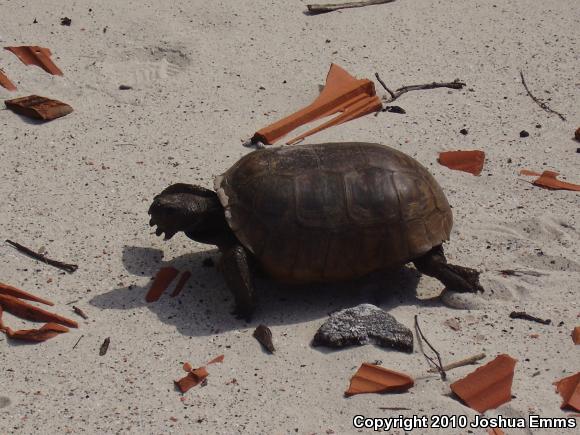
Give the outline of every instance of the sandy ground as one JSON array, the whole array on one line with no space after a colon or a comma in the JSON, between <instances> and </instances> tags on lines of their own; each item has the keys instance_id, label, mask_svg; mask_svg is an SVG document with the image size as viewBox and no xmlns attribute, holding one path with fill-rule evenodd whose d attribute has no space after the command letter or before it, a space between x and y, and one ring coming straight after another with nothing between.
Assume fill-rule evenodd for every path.
<instances>
[{"instance_id":1,"label":"sandy ground","mask_svg":"<svg viewBox=\"0 0 580 435\"><path fill-rule=\"evenodd\" d=\"M580 118L580 5L577 0L532 1L408 0L318 16L306 16L303 1L61 1L0 1L0 44L49 46L65 77L54 77L35 67L25 67L11 52L0 51L0 65L20 88L15 94L0 88L1 99L35 93L69 102L76 112L53 122L39 125L5 110L0 111L0 235L36 249L45 248L50 257L79 264L78 272L69 275L25 257L2 244L1 280L55 301L57 313L74 317L70 305L80 306L91 317L76 330L39 345L23 345L0 338L0 433L185 433L354 434L352 416L433 415L466 415L471 419L476 413L450 396L448 384L473 370L470 366L450 372L448 383L426 373L429 367L420 352L405 354L367 346L330 353L309 347L309 342L330 311L368 301L378 304L410 328L416 314L446 363L484 351L490 359L505 351L517 359L512 402L486 415L563 417L552 381L579 371L580 347L573 347L569 333L579 322L578 287L580 280L580 196L573 192L543 190L518 179L518 169L557 169L572 182L580 183L578 144L571 138ZM269 280L259 281L260 306L251 325L231 317L232 299L217 269L202 267L203 258L219 258L216 251L177 235L169 244L154 236L148 225L147 209L153 196L172 182L185 181L211 187L213 178L250 150L240 145L257 129L313 101L332 61L358 77L372 78L377 71L391 87L459 78L468 83L463 91L438 90L409 93L397 101L408 113L371 115L313 136L308 143L353 140L386 143L415 157L433 172L454 207L455 225L446 251L451 261L483 270L484 297L431 302L416 298L440 291L439 282L419 275L412 267L357 284L286 289ZM350 378L362 361L377 361L417 377L416 386L406 394L342 397ZM181 297L146 305L143 299L152 277L163 264L192 271L193 277ZM488 156L480 177L447 169L435 163L439 150L482 149ZM172 382L182 375L181 362L201 365L221 353L225 363L211 366L207 386L179 395ZM264 353L250 334L259 322L271 326L279 352L274 357ZM527 96L518 76L522 69L533 92L568 117L567 123L543 111ZM549 326L507 318L514 308L553 320ZM537 271L541 276L504 277L497 271L510 268ZM108 355L99 357L99 348L105 337L112 337ZM442 322L458 317L462 330L454 332ZM446 429L439 433L486 433L481 429ZM7 314L11 326L31 325ZM410 411L381 411L379 407L408 407ZM59 24L65 15L73 19L70 28ZM526 433L569 433L534 429ZM133 85L133 90L119 91L120 84ZM525 128L531 135L523 140L518 134ZM412 433L437 433L423 428Z\"/></svg>"}]
</instances>

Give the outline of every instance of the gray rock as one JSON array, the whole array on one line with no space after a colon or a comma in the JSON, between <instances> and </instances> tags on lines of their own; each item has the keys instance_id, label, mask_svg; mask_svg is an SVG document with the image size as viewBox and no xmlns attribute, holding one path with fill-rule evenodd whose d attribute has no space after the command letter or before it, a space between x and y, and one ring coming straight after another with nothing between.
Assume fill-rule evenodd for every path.
<instances>
[{"instance_id":1,"label":"gray rock","mask_svg":"<svg viewBox=\"0 0 580 435\"><path fill-rule=\"evenodd\" d=\"M371 304L363 304L333 313L330 317L318 330L313 341L313 346L325 346L337 348L352 345L363 345L371 342L377 345L407 352L413 352L413 335L410 329L399 323L394 317L383 310Z\"/></svg>"}]
</instances>

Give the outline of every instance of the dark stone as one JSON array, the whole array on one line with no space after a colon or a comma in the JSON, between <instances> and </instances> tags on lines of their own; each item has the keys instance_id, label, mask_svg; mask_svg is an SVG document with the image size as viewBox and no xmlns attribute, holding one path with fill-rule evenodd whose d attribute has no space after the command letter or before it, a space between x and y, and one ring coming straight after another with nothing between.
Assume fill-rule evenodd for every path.
<instances>
[{"instance_id":1,"label":"dark stone","mask_svg":"<svg viewBox=\"0 0 580 435\"><path fill-rule=\"evenodd\" d=\"M133 89L132 86L126 85L120 85L119 88L119 90L129 90Z\"/></svg>"},{"instance_id":2,"label":"dark stone","mask_svg":"<svg viewBox=\"0 0 580 435\"><path fill-rule=\"evenodd\" d=\"M362 304L355 307L333 313L330 317L318 330L313 341L313 346L325 346L337 348L353 345L361 345L373 343L381 347L386 347L407 352L413 352L413 335L410 329L399 323L394 317L383 310L371 304Z\"/></svg>"},{"instance_id":3,"label":"dark stone","mask_svg":"<svg viewBox=\"0 0 580 435\"><path fill-rule=\"evenodd\" d=\"M519 133L519 134L521 138L525 138L529 136L529 133L527 131L523 130Z\"/></svg>"},{"instance_id":4,"label":"dark stone","mask_svg":"<svg viewBox=\"0 0 580 435\"><path fill-rule=\"evenodd\" d=\"M72 22L72 20L71 19L67 17L63 17L62 19L61 17L61 25L66 26L70 26Z\"/></svg>"},{"instance_id":5,"label":"dark stone","mask_svg":"<svg viewBox=\"0 0 580 435\"><path fill-rule=\"evenodd\" d=\"M468 134L468 130L464 128L460 130L460 132L462 135L466 135Z\"/></svg>"}]
</instances>

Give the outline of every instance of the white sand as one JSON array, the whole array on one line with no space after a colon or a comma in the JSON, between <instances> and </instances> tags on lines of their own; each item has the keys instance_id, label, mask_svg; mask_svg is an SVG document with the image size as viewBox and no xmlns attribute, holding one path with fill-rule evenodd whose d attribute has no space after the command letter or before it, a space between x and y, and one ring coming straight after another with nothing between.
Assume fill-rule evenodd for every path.
<instances>
[{"instance_id":1,"label":"white sand","mask_svg":"<svg viewBox=\"0 0 580 435\"><path fill-rule=\"evenodd\" d=\"M369 346L325 353L308 345L329 311L367 301L380 304L408 327L418 313L424 329L447 363L483 351L491 358L504 351L518 359L513 388L514 400L488 415L564 417L551 382L579 371L579 347L574 348L568 334L579 321L578 286L580 279L579 193L542 190L517 179L519 169L555 169L580 184L578 144L571 138L580 118L579 7L578 0L489 2L457 0L398 0L394 3L317 16L303 15L306 2L240 1L46 1L24 2L0 0L0 42L3 46L28 44L49 47L65 77L54 77L2 50L0 65L19 88L17 94L0 89L2 100L35 93L71 103L74 114L40 126L7 111L0 111L0 216L1 240L9 238L36 249L45 246L50 257L79 264L79 271L69 276L2 246L1 280L55 301L57 313L73 317L72 300L91 317L76 330L39 345L19 345L0 336L0 433L209 433L358 433L351 424L354 414L381 417L400 414L378 409L387 406L409 407L404 415L456 414L472 418L476 413L449 396L449 387L434 375L424 377L429 365L418 351L410 355ZM211 187L213 178L249 151L240 144L257 129L313 101L332 61L359 77L372 78L377 70L391 87L459 78L469 84L464 91L433 90L409 93L396 102L408 113L369 116L310 137L308 142L354 140L386 143L415 157L433 172L452 204L456 223L446 251L451 262L482 269L487 296L466 301L472 311L419 300L414 295L438 292L442 285L409 269L361 285L292 291L281 290L275 282L259 281L261 303L250 326L229 316L233 301L218 270L201 267L201 260L218 253L179 234L168 244L151 234L146 211L153 196L172 182L184 181ZM361 362L379 360L386 366L418 377L415 387L403 395L364 395L343 399L348 381ZM181 297L146 305L143 298L151 278L162 264L192 271L193 277ZM481 177L450 170L435 163L439 150L483 149L488 157ZM207 386L179 395L172 382L182 375L181 361L201 365L223 352L225 363L211 366ZM258 322L271 326L279 352L273 357L262 352L250 333ZM518 76L522 68L532 91L568 117L567 123L543 111L526 95ZM550 327L507 318L514 308L552 319ZM542 272L542 276L503 277L496 271L508 268ZM448 373L451 383L474 369L467 366ZM100 358L97 351L105 337L112 337L108 354ZM461 331L455 332L442 323L452 317L460 318ZM32 325L6 314L10 326ZM70 28L59 25L64 15L73 19ZM118 91L120 84L133 85L134 90ZM534 430L533 434L574 432ZM531 134L524 140L518 136L523 128ZM439 433L468 433L466 428ZM234 377L239 385L225 384Z\"/></svg>"}]
</instances>

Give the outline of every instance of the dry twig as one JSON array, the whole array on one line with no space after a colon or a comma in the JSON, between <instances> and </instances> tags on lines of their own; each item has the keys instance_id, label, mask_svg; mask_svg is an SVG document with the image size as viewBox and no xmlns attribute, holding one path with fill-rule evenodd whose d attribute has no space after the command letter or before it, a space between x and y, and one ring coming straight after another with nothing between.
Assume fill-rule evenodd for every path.
<instances>
[{"instance_id":1,"label":"dry twig","mask_svg":"<svg viewBox=\"0 0 580 435\"><path fill-rule=\"evenodd\" d=\"M72 349L75 349L81 340L84 336L85 335L81 335L75 344Z\"/></svg>"},{"instance_id":2,"label":"dry twig","mask_svg":"<svg viewBox=\"0 0 580 435\"><path fill-rule=\"evenodd\" d=\"M546 319L546 320L533 316L525 312L518 312L514 311L512 312L511 312L509 317L513 319L520 319L527 320L535 322L546 325L552 324L550 319Z\"/></svg>"},{"instance_id":3,"label":"dry twig","mask_svg":"<svg viewBox=\"0 0 580 435\"><path fill-rule=\"evenodd\" d=\"M78 265L73 264L69 264L47 258L42 254L35 252L30 249L10 240L6 240L6 243L10 244L20 252L33 258L44 263L60 269L65 271L69 273L72 273L78 269Z\"/></svg>"},{"instance_id":4,"label":"dry twig","mask_svg":"<svg viewBox=\"0 0 580 435\"><path fill-rule=\"evenodd\" d=\"M536 97L532 94L528 87L524 77L523 71L520 71L520 75L522 83L527 93L534 102L546 112L555 114L560 117L561 121L566 121L566 118L560 113L550 108L547 104Z\"/></svg>"},{"instance_id":5,"label":"dry twig","mask_svg":"<svg viewBox=\"0 0 580 435\"><path fill-rule=\"evenodd\" d=\"M443 366L443 370L448 371L460 367L467 365L473 364L478 361L486 357L486 353L482 353L466 358ZM433 373L437 373L438 369L432 368L427 371Z\"/></svg>"},{"instance_id":6,"label":"dry twig","mask_svg":"<svg viewBox=\"0 0 580 435\"><path fill-rule=\"evenodd\" d=\"M342 9L363 7L373 5L383 4L393 2L396 0L366 0L364 1L350 2L339 4L315 4L307 5L308 11L311 14L317 14L326 13Z\"/></svg>"},{"instance_id":7,"label":"dry twig","mask_svg":"<svg viewBox=\"0 0 580 435\"><path fill-rule=\"evenodd\" d=\"M445 381L446 377L445 369L443 366L439 352L432 346L423 334L419 326L418 319L418 315L414 316L416 335L417 333L417 340L421 351L425 357L436 369L440 374L442 380ZM434 353L437 358L437 362L432 358L426 354L423 348L422 341L424 341Z\"/></svg>"},{"instance_id":8,"label":"dry twig","mask_svg":"<svg viewBox=\"0 0 580 435\"><path fill-rule=\"evenodd\" d=\"M467 84L457 79L452 82L433 82L428 84L414 85L404 86L394 91L391 90L380 77L378 73L375 73L375 76L383 88L389 93L390 97L387 98L383 97L383 101L388 104L394 101L404 94L410 91L425 90L439 88L461 89Z\"/></svg>"},{"instance_id":9,"label":"dry twig","mask_svg":"<svg viewBox=\"0 0 580 435\"><path fill-rule=\"evenodd\" d=\"M87 321L88 317L84 311L78 307L74 306L72 306L73 309L75 313Z\"/></svg>"}]
</instances>

